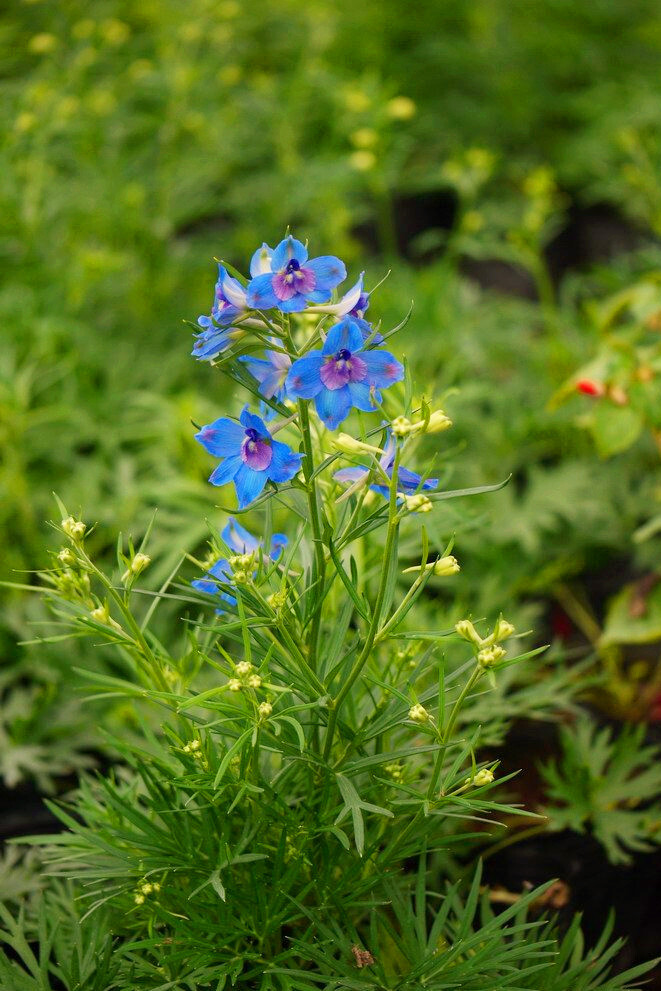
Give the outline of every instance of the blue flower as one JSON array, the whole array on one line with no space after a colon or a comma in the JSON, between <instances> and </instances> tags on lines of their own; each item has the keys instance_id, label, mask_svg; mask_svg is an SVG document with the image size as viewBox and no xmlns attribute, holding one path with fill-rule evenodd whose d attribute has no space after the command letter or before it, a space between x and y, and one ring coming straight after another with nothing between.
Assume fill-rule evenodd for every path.
<instances>
[{"instance_id":1,"label":"blue flower","mask_svg":"<svg viewBox=\"0 0 661 991\"><path fill-rule=\"evenodd\" d=\"M249 307L262 310L277 307L283 312L298 312L305 309L307 302L324 303L330 299L332 289L346 278L346 268L341 260L333 256L323 256L309 261L307 250L300 241L288 235L272 252L268 245L264 245L254 255L251 264L251 274L255 273L247 288L247 302Z\"/></svg>"},{"instance_id":2,"label":"blue flower","mask_svg":"<svg viewBox=\"0 0 661 991\"><path fill-rule=\"evenodd\" d=\"M197 336L192 355L200 360L208 360L225 350L232 341L232 328L226 329L236 317L242 315L246 309L246 291L237 280L229 276L225 268L219 264L218 269L219 273L215 288L214 299L210 316L200 316L197 321L202 330Z\"/></svg>"},{"instance_id":3,"label":"blue flower","mask_svg":"<svg viewBox=\"0 0 661 991\"><path fill-rule=\"evenodd\" d=\"M348 317L331 328L322 349L310 352L293 363L286 381L288 396L309 399L314 398L318 414L329 429L335 429L349 414L353 407L365 411L374 411L370 390L384 388L403 378L404 368L390 352L374 349L364 350L364 336L356 321ZM375 391L375 398L380 401L379 395Z\"/></svg>"},{"instance_id":4,"label":"blue flower","mask_svg":"<svg viewBox=\"0 0 661 991\"><path fill-rule=\"evenodd\" d=\"M397 484L398 492L409 494L421 491L435 490L439 482L438 478L428 478L423 481L420 475L405 468L400 465L398 469L398 480ZM390 432L379 463L382 472L388 479L392 478L396 449L396 443ZM335 473L333 477L339 481L355 483L365 478L371 470L368 466L356 466L343 469ZM373 484L369 487L385 497L389 496L389 488L385 485Z\"/></svg>"},{"instance_id":5,"label":"blue flower","mask_svg":"<svg viewBox=\"0 0 661 991\"><path fill-rule=\"evenodd\" d=\"M206 594L217 596L232 605L236 605L236 598L229 593L221 591L220 585L232 585L232 569L228 559L220 558L210 569L204 578L192 580L191 584L195 589ZM255 554L263 546L263 542L252 535L231 516L221 534L221 538L226 545L237 554ZM269 555L272 561L277 561L288 542L286 535L277 533L272 536ZM218 614L223 611L217 610Z\"/></svg>"},{"instance_id":6,"label":"blue flower","mask_svg":"<svg viewBox=\"0 0 661 991\"><path fill-rule=\"evenodd\" d=\"M243 356L239 359L247 365L249 371L260 384L259 392L267 399L275 398L281 402L286 398L285 381L291 366L291 360L285 352L278 350L265 350L266 359L261 359L250 356ZM272 342L279 347L282 347L282 342L273 337Z\"/></svg>"},{"instance_id":7,"label":"blue flower","mask_svg":"<svg viewBox=\"0 0 661 991\"><path fill-rule=\"evenodd\" d=\"M287 482L299 471L302 455L292 451L288 445L274 440L261 418L249 412L246 405L240 416L240 423L225 417L217 419L214 423L205 426L194 436L208 452L223 459L208 479L212 484L218 486L234 481L240 509L245 508L261 494L268 480L277 483Z\"/></svg>"}]
</instances>

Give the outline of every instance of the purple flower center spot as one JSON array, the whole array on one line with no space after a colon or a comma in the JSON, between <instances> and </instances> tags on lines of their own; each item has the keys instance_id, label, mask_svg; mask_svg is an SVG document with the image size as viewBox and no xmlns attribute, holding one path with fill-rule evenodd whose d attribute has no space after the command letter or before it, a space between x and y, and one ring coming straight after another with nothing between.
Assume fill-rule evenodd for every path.
<instances>
[{"instance_id":1,"label":"purple flower center spot","mask_svg":"<svg viewBox=\"0 0 661 991\"><path fill-rule=\"evenodd\" d=\"M367 367L361 358L344 347L325 362L320 369L320 375L323 383L328 389L333 390L341 388L349 382L361 382L367 375Z\"/></svg>"},{"instance_id":2,"label":"purple flower center spot","mask_svg":"<svg viewBox=\"0 0 661 991\"><path fill-rule=\"evenodd\" d=\"M253 428L248 428L245 432L245 439L242 444L241 449L241 457L244 463L254 470L261 471L266 469L270 465L272 458L272 449L270 441L261 438L258 432Z\"/></svg>"}]
</instances>

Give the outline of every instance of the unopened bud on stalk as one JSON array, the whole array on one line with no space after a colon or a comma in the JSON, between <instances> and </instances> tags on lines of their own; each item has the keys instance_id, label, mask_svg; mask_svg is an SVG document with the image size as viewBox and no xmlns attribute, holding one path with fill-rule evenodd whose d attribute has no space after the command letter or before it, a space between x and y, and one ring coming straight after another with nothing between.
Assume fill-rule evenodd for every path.
<instances>
[{"instance_id":1,"label":"unopened bud on stalk","mask_svg":"<svg viewBox=\"0 0 661 991\"><path fill-rule=\"evenodd\" d=\"M130 562L129 567L122 576L122 581L126 582L130 579L140 574L151 562L151 558L143 553L139 552L135 554Z\"/></svg>"},{"instance_id":2,"label":"unopened bud on stalk","mask_svg":"<svg viewBox=\"0 0 661 991\"><path fill-rule=\"evenodd\" d=\"M58 554L58 559L62 564L66 566L70 566L74 564L76 560L74 553L68 548L63 548Z\"/></svg>"},{"instance_id":3,"label":"unopened bud on stalk","mask_svg":"<svg viewBox=\"0 0 661 991\"><path fill-rule=\"evenodd\" d=\"M418 493L411 495L404 495L405 507L410 512L424 513L432 510L433 505L430 499L422 493Z\"/></svg>"},{"instance_id":4,"label":"unopened bud on stalk","mask_svg":"<svg viewBox=\"0 0 661 991\"><path fill-rule=\"evenodd\" d=\"M228 682L227 686L229 690L233 692L237 692L241 691L242 686L240 680L235 678L231 678Z\"/></svg>"},{"instance_id":5,"label":"unopened bud on stalk","mask_svg":"<svg viewBox=\"0 0 661 991\"><path fill-rule=\"evenodd\" d=\"M505 650L497 644L483 648L477 655L477 661L480 667L486 669L493 667L495 664L505 656Z\"/></svg>"},{"instance_id":6,"label":"unopened bud on stalk","mask_svg":"<svg viewBox=\"0 0 661 991\"><path fill-rule=\"evenodd\" d=\"M266 599L268 605L275 611L283 608L287 601L287 594L286 590L280 590L280 591L272 593Z\"/></svg>"},{"instance_id":7,"label":"unopened bud on stalk","mask_svg":"<svg viewBox=\"0 0 661 991\"><path fill-rule=\"evenodd\" d=\"M466 779L466 785L471 785L475 787L480 787L491 783L494 779L494 774L492 770L488 768L483 768L478 770L475 775Z\"/></svg>"},{"instance_id":8,"label":"unopened bud on stalk","mask_svg":"<svg viewBox=\"0 0 661 991\"><path fill-rule=\"evenodd\" d=\"M247 680L248 686L254 689L261 687L262 681L261 677L256 674L252 674Z\"/></svg>"},{"instance_id":9,"label":"unopened bud on stalk","mask_svg":"<svg viewBox=\"0 0 661 991\"><path fill-rule=\"evenodd\" d=\"M407 417L400 415L391 421L391 428L392 432L396 437L401 438L409 435L413 429L413 425Z\"/></svg>"},{"instance_id":10,"label":"unopened bud on stalk","mask_svg":"<svg viewBox=\"0 0 661 991\"><path fill-rule=\"evenodd\" d=\"M498 642L507 639L515 633L515 627L506 620L500 617L497 622L494 628L493 633L494 640Z\"/></svg>"},{"instance_id":11,"label":"unopened bud on stalk","mask_svg":"<svg viewBox=\"0 0 661 991\"><path fill-rule=\"evenodd\" d=\"M83 539L86 529L86 525L81 521L75 520L71 515L65 519L61 521L62 528L69 537L75 541L79 541Z\"/></svg>"},{"instance_id":12,"label":"unopened bud on stalk","mask_svg":"<svg viewBox=\"0 0 661 991\"><path fill-rule=\"evenodd\" d=\"M438 559L425 565L424 572L431 572L436 576L443 577L452 575L460 571L460 566L457 560L454 556L449 555ZM404 573L420 572L420 565L404 569ZM460 623L456 625L457 632L460 632L459 627Z\"/></svg>"},{"instance_id":13,"label":"unopened bud on stalk","mask_svg":"<svg viewBox=\"0 0 661 991\"><path fill-rule=\"evenodd\" d=\"M352 454L371 453L379 455L383 453L381 449L377 447L358 440L345 433L341 432L337 436L332 438L332 445L335 449L344 453Z\"/></svg>"},{"instance_id":14,"label":"unopened bud on stalk","mask_svg":"<svg viewBox=\"0 0 661 991\"><path fill-rule=\"evenodd\" d=\"M267 719L271 716L272 712L272 705L268 702L261 702L258 708L258 711L260 719Z\"/></svg>"},{"instance_id":15,"label":"unopened bud on stalk","mask_svg":"<svg viewBox=\"0 0 661 991\"><path fill-rule=\"evenodd\" d=\"M250 662L246 661L242 661L237 664L236 668L236 672L239 677L244 677L248 675L253 670L253 666Z\"/></svg>"},{"instance_id":16,"label":"unopened bud on stalk","mask_svg":"<svg viewBox=\"0 0 661 991\"><path fill-rule=\"evenodd\" d=\"M483 640L480 636L470 620L462 620L455 625L455 631L464 639L470 642L475 646L479 647L483 645Z\"/></svg>"},{"instance_id":17,"label":"unopened bud on stalk","mask_svg":"<svg viewBox=\"0 0 661 991\"><path fill-rule=\"evenodd\" d=\"M433 433L444 431L452 426L452 420L440 409L432 412L424 432Z\"/></svg>"},{"instance_id":18,"label":"unopened bud on stalk","mask_svg":"<svg viewBox=\"0 0 661 991\"><path fill-rule=\"evenodd\" d=\"M233 570L235 579L237 574L238 573L246 573L254 564L254 554L242 554L229 557L229 563Z\"/></svg>"},{"instance_id":19,"label":"unopened bud on stalk","mask_svg":"<svg viewBox=\"0 0 661 991\"><path fill-rule=\"evenodd\" d=\"M415 722L424 723L430 719L429 714L422 704L416 703L409 709L409 719Z\"/></svg>"},{"instance_id":20,"label":"unopened bud on stalk","mask_svg":"<svg viewBox=\"0 0 661 991\"><path fill-rule=\"evenodd\" d=\"M110 624L110 615L108 606L105 604L94 609L90 613L90 617L96 622L106 625Z\"/></svg>"}]
</instances>

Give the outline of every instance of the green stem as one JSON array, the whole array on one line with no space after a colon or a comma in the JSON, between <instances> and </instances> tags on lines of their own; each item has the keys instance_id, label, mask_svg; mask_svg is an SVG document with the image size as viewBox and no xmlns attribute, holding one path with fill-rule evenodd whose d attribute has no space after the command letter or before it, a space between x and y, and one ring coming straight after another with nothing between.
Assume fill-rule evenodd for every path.
<instances>
[{"instance_id":1,"label":"green stem","mask_svg":"<svg viewBox=\"0 0 661 991\"><path fill-rule=\"evenodd\" d=\"M389 577L389 566L399 525L399 517L397 503L397 489L400 448L397 444L390 486L388 526L381 575L378 592L364 645L348 676L331 707L323 754L325 761L329 758L340 708L367 661L375 642L379 627L382 609Z\"/></svg>"},{"instance_id":2,"label":"green stem","mask_svg":"<svg viewBox=\"0 0 661 991\"><path fill-rule=\"evenodd\" d=\"M315 597L315 603L308 641L308 649L310 665L313 670L317 669L318 644L321 622L321 603L323 599L323 590L326 562L322 532L321 512L319 504L316 484L313 478L314 466L308 406L308 401L298 400L299 422L302 436L304 455L302 467L305 480L313 535L314 551L314 559L311 578L311 585L319 584Z\"/></svg>"},{"instance_id":3,"label":"green stem","mask_svg":"<svg viewBox=\"0 0 661 991\"><path fill-rule=\"evenodd\" d=\"M470 677L464 686L454 705L446 726L441 735L441 742L444 746L448 741L464 702L469 693L483 674L483 669L477 664Z\"/></svg>"}]
</instances>

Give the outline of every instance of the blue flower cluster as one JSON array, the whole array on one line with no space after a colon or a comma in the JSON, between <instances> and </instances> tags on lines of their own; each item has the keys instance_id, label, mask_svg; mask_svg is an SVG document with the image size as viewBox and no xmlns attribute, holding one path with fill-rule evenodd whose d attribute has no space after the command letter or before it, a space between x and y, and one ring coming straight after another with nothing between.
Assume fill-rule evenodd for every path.
<instances>
[{"instance_id":1,"label":"blue flower cluster","mask_svg":"<svg viewBox=\"0 0 661 991\"><path fill-rule=\"evenodd\" d=\"M233 585L233 574L231 565L228 559L220 558L213 565L202 579L196 579L191 582L192 587L203 593L216 596L234 607L237 601L235 597L228 592L222 590L221 586ZM257 554L264 544L251 534L237 522L234 518L230 517L227 524L221 533L221 538L225 545L237 555ZM287 536L277 533L272 536L268 555L272 561L277 561L288 542ZM220 609L216 611L222 613Z\"/></svg>"},{"instance_id":2,"label":"blue flower cluster","mask_svg":"<svg viewBox=\"0 0 661 991\"><path fill-rule=\"evenodd\" d=\"M286 315L305 311L339 319L320 340L321 348L299 352L288 350L281 338L271 335L262 357L243 353L239 359L256 381L258 390L265 400L313 400L319 417L328 429L335 430L354 409L371 412L381 403L380 390L404 378L404 368L391 353L381 348L383 337L364 319L370 300L363 286L363 276L336 302L331 302L332 291L347 277L345 264L333 255L310 259L305 245L289 235L273 249L264 243L253 255L250 266L251 277L245 286L220 263L210 316L198 317L199 330L192 353L198 360L214 360L248 329L274 325L264 323L264 311L277 310ZM263 419L245 408L238 421L225 416L201 428L195 437L209 453L222 460L208 480L217 487L233 481L240 509L244 509L262 494L267 482L281 484L292 480L301 467L302 455L273 438Z\"/></svg>"}]
</instances>

